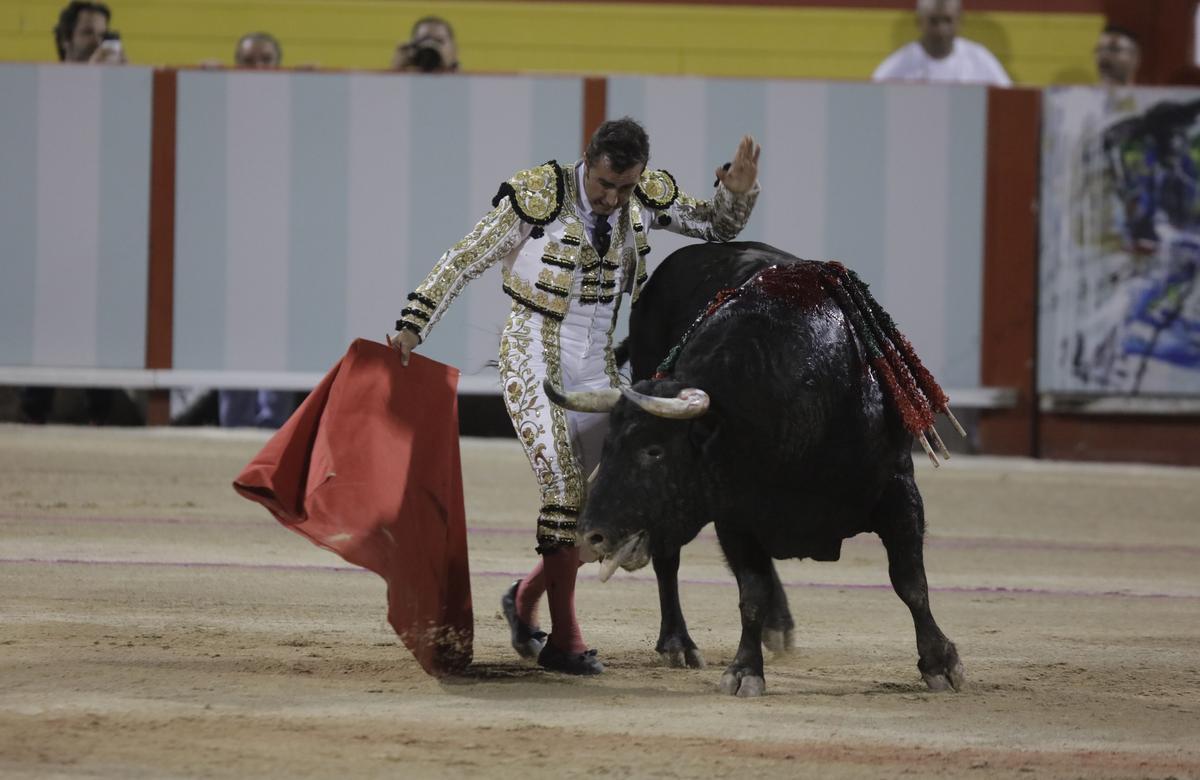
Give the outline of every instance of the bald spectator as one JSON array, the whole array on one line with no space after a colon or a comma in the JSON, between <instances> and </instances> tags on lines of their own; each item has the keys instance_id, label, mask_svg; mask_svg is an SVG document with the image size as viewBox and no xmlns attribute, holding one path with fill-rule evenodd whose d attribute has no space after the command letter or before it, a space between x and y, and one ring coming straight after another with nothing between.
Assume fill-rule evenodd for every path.
<instances>
[{"instance_id":1,"label":"bald spectator","mask_svg":"<svg viewBox=\"0 0 1200 780\"><path fill-rule=\"evenodd\" d=\"M920 32L920 38L904 46L885 59L873 74L873 81L908 81L950 83L979 83L1000 86L1011 86L1012 82L999 62L986 48L957 34L961 15L961 0L918 0L916 7L917 21Z\"/></svg>"},{"instance_id":2,"label":"bald spectator","mask_svg":"<svg viewBox=\"0 0 1200 780\"><path fill-rule=\"evenodd\" d=\"M1105 27L1098 40L1094 50L1096 67L1099 79L1102 84L1115 87L1132 86L1140 63L1140 47L1135 34L1126 28L1110 24Z\"/></svg>"},{"instance_id":3,"label":"bald spectator","mask_svg":"<svg viewBox=\"0 0 1200 780\"><path fill-rule=\"evenodd\" d=\"M410 40L397 46L391 65L392 70L405 72L444 73L457 71L459 67L457 47L453 28L445 19L435 16L429 16L418 20L413 26L410 35Z\"/></svg>"},{"instance_id":4,"label":"bald spectator","mask_svg":"<svg viewBox=\"0 0 1200 780\"><path fill-rule=\"evenodd\" d=\"M277 39L268 33L264 32L253 32L243 35L236 46L234 59L236 67L250 69L273 69L282 66L282 49Z\"/></svg>"},{"instance_id":5,"label":"bald spectator","mask_svg":"<svg viewBox=\"0 0 1200 780\"><path fill-rule=\"evenodd\" d=\"M218 412L220 424L224 427L264 427L273 428L281 426L294 408L295 393L263 389L259 390L219 390ZM275 37L265 32L253 32L242 36L235 49L235 66L244 69L276 69L282 65L282 48Z\"/></svg>"}]
</instances>

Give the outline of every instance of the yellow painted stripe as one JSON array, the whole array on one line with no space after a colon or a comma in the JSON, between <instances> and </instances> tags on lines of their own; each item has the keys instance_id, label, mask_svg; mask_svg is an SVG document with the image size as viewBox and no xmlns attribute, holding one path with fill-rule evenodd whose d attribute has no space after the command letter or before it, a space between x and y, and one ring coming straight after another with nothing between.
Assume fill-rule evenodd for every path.
<instances>
[{"instance_id":1,"label":"yellow painted stripe","mask_svg":"<svg viewBox=\"0 0 1200 780\"><path fill-rule=\"evenodd\" d=\"M508 2L414 2L410 0L246 0L123 0L114 3L114 27L122 32L131 61L142 64L192 66L208 60L230 65L235 41L243 32L264 29L283 41L286 64L359 69L386 68L396 42L405 39L412 22L433 10L451 20L457 31L464 68L473 71L681 74L727 76L865 79L886 55L915 36L913 14L902 11L707 5ZM1091 48L1104 19L1096 14L966 13L962 34L991 48L1017 83L1032 85L1092 82ZM48 61L55 58L50 31L65 0L11 0L0 4L0 60Z\"/></svg>"}]
</instances>

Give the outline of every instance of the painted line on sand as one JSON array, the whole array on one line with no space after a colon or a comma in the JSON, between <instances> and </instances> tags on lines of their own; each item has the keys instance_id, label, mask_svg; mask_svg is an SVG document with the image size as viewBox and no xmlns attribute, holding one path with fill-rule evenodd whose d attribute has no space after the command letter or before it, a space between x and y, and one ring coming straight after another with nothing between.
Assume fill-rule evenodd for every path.
<instances>
[{"instance_id":1,"label":"painted line on sand","mask_svg":"<svg viewBox=\"0 0 1200 780\"><path fill-rule=\"evenodd\" d=\"M1037 552L1067 552L1133 554L1170 554L1200 557L1200 546L1179 545L1064 542L1050 540L1010 539L987 537L930 536L925 539L925 548L1004 550L1017 550ZM0 522L37 522L63 524L143 524L223 526L236 527L272 524L269 517L261 520L197 518L178 516L79 516L33 515L22 513L0 512ZM532 527L469 526L468 535L487 536L533 535ZM846 540L847 544L880 544L878 540L869 534ZM712 532L703 532L697 538L713 542L717 536Z\"/></svg>"},{"instance_id":2,"label":"painted line on sand","mask_svg":"<svg viewBox=\"0 0 1200 780\"><path fill-rule=\"evenodd\" d=\"M349 565L243 563L235 562L161 561L114 560L71 558L0 558L0 565L63 565L161 567L195 569L230 569L276 571L301 571L366 574L369 570ZM1155 593L991 586L943 586L929 588L930 592L975 595L1068 597L1075 598L1115 598L1200 600L1200 594ZM816 582L812 581L786 581L782 584L788 588L803 589L892 591L890 584ZM682 577L681 584L732 587L737 584L731 579ZM472 572L474 577L518 579L527 572L484 570ZM656 584L654 576L625 574L619 581L632 581L638 584ZM598 581L598 575L586 574L580 578L589 581Z\"/></svg>"}]
</instances>

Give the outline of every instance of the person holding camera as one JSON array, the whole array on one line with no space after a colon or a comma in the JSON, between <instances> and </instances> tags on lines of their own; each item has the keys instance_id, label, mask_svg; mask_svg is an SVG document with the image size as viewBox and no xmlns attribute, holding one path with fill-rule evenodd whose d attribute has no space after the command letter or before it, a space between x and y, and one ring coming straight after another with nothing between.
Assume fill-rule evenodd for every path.
<instances>
[{"instance_id":1,"label":"person holding camera","mask_svg":"<svg viewBox=\"0 0 1200 780\"><path fill-rule=\"evenodd\" d=\"M458 54L453 29L444 18L433 16L428 16L420 19L413 25L409 40L398 45L393 56L391 70L402 72L441 73L456 72L459 68Z\"/></svg>"},{"instance_id":2,"label":"person holding camera","mask_svg":"<svg viewBox=\"0 0 1200 780\"><path fill-rule=\"evenodd\" d=\"M57 24L53 31L55 44L60 63L125 64L126 60L119 34L109 29L111 10L103 3L74 0L61 10Z\"/></svg>"},{"instance_id":3,"label":"person holding camera","mask_svg":"<svg viewBox=\"0 0 1200 780\"><path fill-rule=\"evenodd\" d=\"M53 29L54 43L59 61L68 64L123 64L125 60L119 36L108 28L112 13L106 4L73 0L60 11L57 24ZM27 386L19 391L21 420L28 423L44 424L51 418L57 389L52 386ZM88 422L97 425L110 421L115 391L105 388L87 388L84 393L84 409Z\"/></svg>"}]
</instances>

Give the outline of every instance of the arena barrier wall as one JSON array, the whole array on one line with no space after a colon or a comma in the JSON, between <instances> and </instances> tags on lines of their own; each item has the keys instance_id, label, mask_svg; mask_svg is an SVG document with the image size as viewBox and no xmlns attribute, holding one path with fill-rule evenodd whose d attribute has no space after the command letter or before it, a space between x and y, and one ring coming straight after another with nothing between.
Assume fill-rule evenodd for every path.
<instances>
[{"instance_id":1,"label":"arena barrier wall","mask_svg":"<svg viewBox=\"0 0 1200 780\"><path fill-rule=\"evenodd\" d=\"M472 76L433 79L392 74L113 70L3 65L0 74L10 111L4 112L0 186L5 227L0 381L9 384L115 385L155 389L188 385L308 388L355 337L383 338L418 279L487 209L499 183L515 170L548 159L575 160L592 125L605 115L639 115L651 131L654 164L672 171L686 190L703 197L744 131L763 141L763 198L743 238L773 243L804 257L842 260L860 271L961 407L1011 406L1013 390L980 382L989 91L985 88L680 78ZM429 356L462 367L466 392L497 392L494 373L488 369L509 304L493 271L468 287L423 349ZM678 242L660 230L650 260L661 261Z\"/></svg>"}]
</instances>

